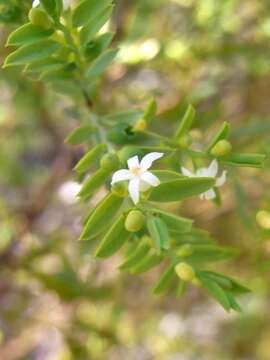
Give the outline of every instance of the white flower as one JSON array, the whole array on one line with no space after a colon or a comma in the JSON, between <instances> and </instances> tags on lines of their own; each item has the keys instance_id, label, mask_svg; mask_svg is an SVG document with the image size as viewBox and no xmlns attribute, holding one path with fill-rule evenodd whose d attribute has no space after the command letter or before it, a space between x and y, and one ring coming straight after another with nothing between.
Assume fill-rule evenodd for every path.
<instances>
[{"instance_id":1,"label":"white flower","mask_svg":"<svg viewBox=\"0 0 270 360\"><path fill-rule=\"evenodd\" d=\"M194 173L190 172L187 168L181 167L182 174L188 177L209 177L216 178L215 188L216 187L220 187L225 183L226 179L226 171L223 171L220 177L217 177L218 169L218 162L214 159L209 166L208 168L200 168ZM215 192L213 188L212 188L207 191L201 194L200 197L202 199L210 200L215 198L216 196Z\"/></svg>"},{"instance_id":2,"label":"white flower","mask_svg":"<svg viewBox=\"0 0 270 360\"><path fill-rule=\"evenodd\" d=\"M152 162L160 158L165 154L157 152L153 152L144 156L140 162L138 156L134 156L127 161L129 170L123 169L119 170L114 173L112 178L111 185L121 181L129 180L128 190L131 197L134 203L137 204L139 201L140 192L143 192L149 189L151 186L154 187L158 186L160 183L159 179L153 174L147 170L152 166Z\"/></svg>"},{"instance_id":3,"label":"white flower","mask_svg":"<svg viewBox=\"0 0 270 360\"><path fill-rule=\"evenodd\" d=\"M67 9L70 5L70 0L64 0L63 3L64 9ZM34 0L32 4L32 6L33 8L39 6L40 4L40 0Z\"/></svg>"}]
</instances>

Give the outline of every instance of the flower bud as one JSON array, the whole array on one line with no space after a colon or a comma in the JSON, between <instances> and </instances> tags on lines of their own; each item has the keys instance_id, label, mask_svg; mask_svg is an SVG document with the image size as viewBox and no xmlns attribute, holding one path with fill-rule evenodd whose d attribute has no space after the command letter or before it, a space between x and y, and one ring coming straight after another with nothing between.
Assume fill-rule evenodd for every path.
<instances>
[{"instance_id":1,"label":"flower bud","mask_svg":"<svg viewBox=\"0 0 270 360\"><path fill-rule=\"evenodd\" d=\"M270 213L269 211L261 210L262 211L258 211L256 215L256 219L257 223L261 228L269 230L270 228Z\"/></svg>"},{"instance_id":2,"label":"flower bud","mask_svg":"<svg viewBox=\"0 0 270 360\"><path fill-rule=\"evenodd\" d=\"M144 225L145 221L145 217L143 213L139 210L133 210L131 211L130 211L126 218L125 223L125 227L127 231L132 232L136 232L140 230L141 230Z\"/></svg>"},{"instance_id":3,"label":"flower bud","mask_svg":"<svg viewBox=\"0 0 270 360\"><path fill-rule=\"evenodd\" d=\"M187 135L182 136L178 141L179 146L183 148L187 148L191 145L193 140L191 136L189 134L185 134Z\"/></svg>"},{"instance_id":4,"label":"flower bud","mask_svg":"<svg viewBox=\"0 0 270 360\"><path fill-rule=\"evenodd\" d=\"M113 183L112 189L111 189L114 194L120 196L120 197L124 197L128 195L127 186L128 185L124 182L118 182L114 184Z\"/></svg>"},{"instance_id":5,"label":"flower bud","mask_svg":"<svg viewBox=\"0 0 270 360\"><path fill-rule=\"evenodd\" d=\"M213 147L210 152L211 154L212 155L216 157L223 156L224 156L230 153L232 149L232 146L230 142L226 140L223 139L223 140L218 141Z\"/></svg>"},{"instance_id":6,"label":"flower bud","mask_svg":"<svg viewBox=\"0 0 270 360\"><path fill-rule=\"evenodd\" d=\"M187 282L191 282L195 277L195 272L192 266L187 263L181 262L175 266L175 271L179 278L184 281Z\"/></svg>"},{"instance_id":7,"label":"flower bud","mask_svg":"<svg viewBox=\"0 0 270 360\"><path fill-rule=\"evenodd\" d=\"M118 157L116 153L108 153L103 156L100 161L100 166L104 169L108 170L109 171L114 171L118 169L120 162Z\"/></svg>"},{"instance_id":8,"label":"flower bud","mask_svg":"<svg viewBox=\"0 0 270 360\"><path fill-rule=\"evenodd\" d=\"M193 249L191 245L190 244L186 244L182 246L177 250L177 255L181 257L185 257L189 256L193 253Z\"/></svg>"},{"instance_id":9,"label":"flower bud","mask_svg":"<svg viewBox=\"0 0 270 360\"><path fill-rule=\"evenodd\" d=\"M147 126L147 122L142 118L138 120L133 127L134 131L143 131L145 130Z\"/></svg>"},{"instance_id":10,"label":"flower bud","mask_svg":"<svg viewBox=\"0 0 270 360\"><path fill-rule=\"evenodd\" d=\"M47 30L53 27L53 24L50 18L46 12L42 9L38 8L31 8L28 15L29 20L32 24L40 27Z\"/></svg>"}]
</instances>

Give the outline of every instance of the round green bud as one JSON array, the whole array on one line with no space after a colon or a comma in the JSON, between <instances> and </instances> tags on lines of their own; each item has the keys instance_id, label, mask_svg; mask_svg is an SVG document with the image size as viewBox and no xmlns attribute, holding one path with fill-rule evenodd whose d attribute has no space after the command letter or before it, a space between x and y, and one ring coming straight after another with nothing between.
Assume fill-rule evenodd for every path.
<instances>
[{"instance_id":1,"label":"round green bud","mask_svg":"<svg viewBox=\"0 0 270 360\"><path fill-rule=\"evenodd\" d=\"M31 8L28 14L29 21L34 25L35 25L47 30L53 27L53 24L50 18L46 12L42 9L38 8Z\"/></svg>"},{"instance_id":2,"label":"round green bud","mask_svg":"<svg viewBox=\"0 0 270 360\"><path fill-rule=\"evenodd\" d=\"M187 263L181 262L175 266L175 271L179 278L184 281L187 282L191 282L195 277L195 272L192 266Z\"/></svg>"},{"instance_id":3,"label":"round green bud","mask_svg":"<svg viewBox=\"0 0 270 360\"><path fill-rule=\"evenodd\" d=\"M183 148L187 148L191 145L193 140L191 136L188 134L185 135L181 137L180 137L178 142L179 146Z\"/></svg>"},{"instance_id":4,"label":"round green bud","mask_svg":"<svg viewBox=\"0 0 270 360\"><path fill-rule=\"evenodd\" d=\"M133 127L134 131L144 131L147 127L147 122L142 118L138 120Z\"/></svg>"},{"instance_id":5,"label":"round green bud","mask_svg":"<svg viewBox=\"0 0 270 360\"><path fill-rule=\"evenodd\" d=\"M118 169L120 162L118 157L116 153L108 153L103 156L100 161L100 166L104 169L111 170L109 171L114 171Z\"/></svg>"},{"instance_id":6,"label":"round green bud","mask_svg":"<svg viewBox=\"0 0 270 360\"><path fill-rule=\"evenodd\" d=\"M125 223L125 227L127 231L132 232L136 232L140 230L141 230L144 225L145 221L145 217L143 213L139 210L133 210L131 211L130 211L126 218Z\"/></svg>"},{"instance_id":7,"label":"round green bud","mask_svg":"<svg viewBox=\"0 0 270 360\"><path fill-rule=\"evenodd\" d=\"M186 244L182 246L176 251L177 255L181 257L185 257L189 256L193 253L193 249L191 245L190 244Z\"/></svg>"},{"instance_id":8,"label":"round green bud","mask_svg":"<svg viewBox=\"0 0 270 360\"><path fill-rule=\"evenodd\" d=\"M270 213L269 211L261 210L257 212L256 217L257 224L262 228L268 230L270 229Z\"/></svg>"},{"instance_id":9,"label":"round green bud","mask_svg":"<svg viewBox=\"0 0 270 360\"><path fill-rule=\"evenodd\" d=\"M123 197L127 196L128 193L127 188L127 184L124 182L118 182L114 184L113 184L112 188L112 192L116 195L121 196L119 197Z\"/></svg>"},{"instance_id":10,"label":"round green bud","mask_svg":"<svg viewBox=\"0 0 270 360\"><path fill-rule=\"evenodd\" d=\"M214 145L210 152L211 154L212 155L216 157L223 156L224 156L230 153L232 149L232 146L230 142L226 140L220 140Z\"/></svg>"}]
</instances>

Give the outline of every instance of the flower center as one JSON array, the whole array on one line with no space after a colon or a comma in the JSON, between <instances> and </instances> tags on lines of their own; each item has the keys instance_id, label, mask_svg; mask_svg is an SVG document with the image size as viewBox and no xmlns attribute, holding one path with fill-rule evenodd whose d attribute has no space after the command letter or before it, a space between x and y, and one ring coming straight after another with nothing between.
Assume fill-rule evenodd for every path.
<instances>
[{"instance_id":1,"label":"flower center","mask_svg":"<svg viewBox=\"0 0 270 360\"><path fill-rule=\"evenodd\" d=\"M141 169L138 167L132 167L134 168L130 168L132 169L130 170L133 175L136 176L140 175Z\"/></svg>"}]
</instances>

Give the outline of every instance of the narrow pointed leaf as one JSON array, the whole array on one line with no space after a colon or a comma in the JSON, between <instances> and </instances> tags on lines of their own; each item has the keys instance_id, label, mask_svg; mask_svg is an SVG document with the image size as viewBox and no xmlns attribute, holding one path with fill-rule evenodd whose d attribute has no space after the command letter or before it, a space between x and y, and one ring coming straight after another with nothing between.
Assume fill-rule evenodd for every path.
<instances>
[{"instance_id":1,"label":"narrow pointed leaf","mask_svg":"<svg viewBox=\"0 0 270 360\"><path fill-rule=\"evenodd\" d=\"M96 130L96 128L92 125L84 125L82 126L77 128L70 134L68 136L65 140L66 143L69 143L75 145L83 143L90 140L92 135Z\"/></svg>"},{"instance_id":2,"label":"narrow pointed leaf","mask_svg":"<svg viewBox=\"0 0 270 360\"><path fill-rule=\"evenodd\" d=\"M109 173L107 169L99 169L96 173L92 175L87 179L78 195L82 198L87 198L91 196L95 191L103 185L104 185Z\"/></svg>"},{"instance_id":3,"label":"narrow pointed leaf","mask_svg":"<svg viewBox=\"0 0 270 360\"><path fill-rule=\"evenodd\" d=\"M157 187L153 189L149 199L153 201L164 202L170 202L182 200L189 197L201 194L209 189L214 186L215 180L212 178L188 178L184 177L184 178L176 180L166 182L162 183Z\"/></svg>"},{"instance_id":4,"label":"narrow pointed leaf","mask_svg":"<svg viewBox=\"0 0 270 360\"><path fill-rule=\"evenodd\" d=\"M113 220L115 216L119 210L124 200L125 199L113 194L108 194L97 206L88 220L86 224L80 237L81 240L87 240L94 237L108 227Z\"/></svg>"},{"instance_id":5,"label":"narrow pointed leaf","mask_svg":"<svg viewBox=\"0 0 270 360\"><path fill-rule=\"evenodd\" d=\"M159 280L155 286L153 290L153 291L156 295L161 294L165 292L169 289L172 284L172 281L175 275L175 271L174 269L175 265L174 263L170 265L169 265L167 269L164 271Z\"/></svg>"},{"instance_id":6,"label":"narrow pointed leaf","mask_svg":"<svg viewBox=\"0 0 270 360\"><path fill-rule=\"evenodd\" d=\"M106 149L106 145L104 144L99 144L85 154L80 160L75 167L75 170L80 173L82 173L88 170L89 170L90 166L97 160L98 160L105 151Z\"/></svg>"},{"instance_id":7,"label":"narrow pointed leaf","mask_svg":"<svg viewBox=\"0 0 270 360\"><path fill-rule=\"evenodd\" d=\"M112 0L84 0L79 3L79 4L75 9L73 15L73 24L76 26L83 26L90 22L108 6L112 4Z\"/></svg>"},{"instance_id":8,"label":"narrow pointed leaf","mask_svg":"<svg viewBox=\"0 0 270 360\"><path fill-rule=\"evenodd\" d=\"M100 76L112 62L114 59L118 51L118 49L109 49L100 55L90 66L86 72L86 76L89 78L94 78Z\"/></svg>"},{"instance_id":9,"label":"narrow pointed leaf","mask_svg":"<svg viewBox=\"0 0 270 360\"><path fill-rule=\"evenodd\" d=\"M179 127L176 131L176 133L175 138L178 139L186 134L190 129L192 125L195 115L195 110L192 105L189 105L179 126Z\"/></svg>"},{"instance_id":10,"label":"narrow pointed leaf","mask_svg":"<svg viewBox=\"0 0 270 360\"><path fill-rule=\"evenodd\" d=\"M162 249L168 249L170 244L170 239L169 234L166 223L161 219L157 217L153 216L149 216L147 220L147 227L150 234L155 243L156 247L159 253Z\"/></svg>"},{"instance_id":11,"label":"narrow pointed leaf","mask_svg":"<svg viewBox=\"0 0 270 360\"><path fill-rule=\"evenodd\" d=\"M153 209L153 214L158 214L167 225L169 229L169 230L173 230L177 232L184 233L189 232L191 229L193 221L189 219L172 214L159 209Z\"/></svg>"},{"instance_id":12,"label":"narrow pointed leaf","mask_svg":"<svg viewBox=\"0 0 270 360\"><path fill-rule=\"evenodd\" d=\"M144 259L136 265L136 266L129 270L133 274L137 274L145 272L160 264L163 258L163 256L155 254L153 255L142 258Z\"/></svg>"},{"instance_id":13,"label":"narrow pointed leaf","mask_svg":"<svg viewBox=\"0 0 270 360\"><path fill-rule=\"evenodd\" d=\"M232 165L244 167L250 167L261 168L264 166L264 162L266 157L266 155L262 154L256 154L238 153L234 153L222 158L222 161L227 164Z\"/></svg>"},{"instance_id":14,"label":"narrow pointed leaf","mask_svg":"<svg viewBox=\"0 0 270 360\"><path fill-rule=\"evenodd\" d=\"M40 27L34 25L30 23L28 23L18 28L9 35L7 42L7 46L16 45L26 45L34 43L47 38L55 31L52 29L46 30Z\"/></svg>"},{"instance_id":15,"label":"narrow pointed leaf","mask_svg":"<svg viewBox=\"0 0 270 360\"><path fill-rule=\"evenodd\" d=\"M130 236L130 234L125 228L125 218L122 214L110 229L103 239L96 252L96 256L102 258L104 258L112 255L121 248L126 241L127 241Z\"/></svg>"},{"instance_id":16,"label":"narrow pointed leaf","mask_svg":"<svg viewBox=\"0 0 270 360\"><path fill-rule=\"evenodd\" d=\"M227 138L229 134L230 130L230 124L227 122L223 122L222 126L221 127L218 131L214 136L207 147L207 152L210 152L211 150L216 144L219 141Z\"/></svg>"},{"instance_id":17,"label":"narrow pointed leaf","mask_svg":"<svg viewBox=\"0 0 270 360\"><path fill-rule=\"evenodd\" d=\"M126 271L124 270L128 270L134 267L144 259L147 255L150 249L150 247L148 244L144 243L140 245L139 245L135 251L120 265L120 269Z\"/></svg>"}]
</instances>

